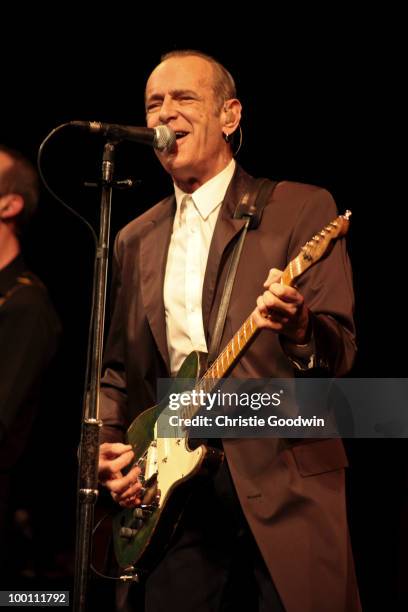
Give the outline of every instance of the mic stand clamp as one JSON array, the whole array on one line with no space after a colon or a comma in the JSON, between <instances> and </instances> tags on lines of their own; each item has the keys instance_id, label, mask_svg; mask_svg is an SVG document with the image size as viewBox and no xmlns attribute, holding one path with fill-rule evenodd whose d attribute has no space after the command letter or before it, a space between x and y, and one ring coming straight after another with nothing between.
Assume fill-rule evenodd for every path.
<instances>
[{"instance_id":1,"label":"mic stand clamp","mask_svg":"<svg viewBox=\"0 0 408 612\"><path fill-rule=\"evenodd\" d=\"M125 179L114 180L109 183L109 186L115 189L132 189L140 185L142 181L140 179L130 178ZM98 188L102 187L106 184L102 179L97 181L86 181L82 184L88 188Z\"/></svg>"}]
</instances>

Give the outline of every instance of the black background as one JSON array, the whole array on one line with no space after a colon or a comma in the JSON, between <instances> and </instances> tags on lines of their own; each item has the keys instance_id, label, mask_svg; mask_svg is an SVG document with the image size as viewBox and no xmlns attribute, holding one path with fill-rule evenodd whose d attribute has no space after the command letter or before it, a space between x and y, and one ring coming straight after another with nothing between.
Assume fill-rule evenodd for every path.
<instances>
[{"instance_id":1,"label":"black background","mask_svg":"<svg viewBox=\"0 0 408 612\"><path fill-rule=\"evenodd\" d=\"M318 184L332 191L341 212L350 207L353 213L348 240L356 289L359 354L353 375L361 377L390 377L405 376L403 262L404 228L403 222L404 190L397 187L400 170L397 154L401 140L399 43L398 16L369 13L360 16L333 8L331 14L273 16L255 13L239 15L236 23L215 13L207 23L205 36L196 32L200 15L184 20L160 12L146 18L126 12L86 20L72 15L64 5L46 17L50 23L14 19L3 45L8 55L3 58L0 127L0 141L21 150L34 161L42 139L56 126L72 119L95 120L136 125L144 125L143 95L145 80L164 52L176 48L197 48L218 58L235 76L243 110L244 143L237 160L253 175ZM43 190L41 208L26 245L27 260L47 285L64 326L64 337L45 405L38 419L30 445L19 472L18 501L32 508L38 524L33 544L44 566L53 564L61 551L72 551L76 465L93 261L93 243L87 228ZM364 608L389 607L404 596L405 554L406 440L346 441L352 466L348 481L350 526ZM52 188L96 226L98 214L98 192L82 187L83 181L98 178L103 139L71 128L57 134L44 151L43 170ZM171 185L150 149L126 142L118 149L117 174L143 179L140 187L131 192L115 192L113 204L112 233L170 191Z\"/></svg>"}]
</instances>

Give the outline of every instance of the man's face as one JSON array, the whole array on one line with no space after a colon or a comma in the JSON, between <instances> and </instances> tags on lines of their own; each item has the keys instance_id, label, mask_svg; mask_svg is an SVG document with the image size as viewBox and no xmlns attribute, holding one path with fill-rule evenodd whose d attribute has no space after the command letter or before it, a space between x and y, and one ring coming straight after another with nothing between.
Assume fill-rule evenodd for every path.
<instances>
[{"instance_id":1,"label":"man's face","mask_svg":"<svg viewBox=\"0 0 408 612\"><path fill-rule=\"evenodd\" d=\"M161 124L169 125L176 133L177 139L174 149L169 152L157 153L160 161L176 182L184 187L189 184L196 188L214 176L225 167L231 156L229 149L222 137L222 111L214 97L213 84L213 68L209 62L196 56L170 58L161 63L151 74L146 87L146 114L148 127L155 127Z\"/></svg>"}]
</instances>

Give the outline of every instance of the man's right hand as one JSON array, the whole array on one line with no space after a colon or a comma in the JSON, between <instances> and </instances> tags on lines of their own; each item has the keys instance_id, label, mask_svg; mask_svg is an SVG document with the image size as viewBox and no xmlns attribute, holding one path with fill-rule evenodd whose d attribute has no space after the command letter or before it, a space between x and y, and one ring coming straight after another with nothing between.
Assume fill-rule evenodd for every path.
<instances>
[{"instance_id":1,"label":"man's right hand","mask_svg":"<svg viewBox=\"0 0 408 612\"><path fill-rule=\"evenodd\" d=\"M110 492L112 497L120 506L129 508L139 505L141 502L140 492L142 485L138 479L141 469L137 466L132 467L128 473L124 476L121 471L133 460L134 456L131 445L127 445L120 443L104 443L100 445L99 454L98 478L100 483L106 487Z\"/></svg>"}]
</instances>

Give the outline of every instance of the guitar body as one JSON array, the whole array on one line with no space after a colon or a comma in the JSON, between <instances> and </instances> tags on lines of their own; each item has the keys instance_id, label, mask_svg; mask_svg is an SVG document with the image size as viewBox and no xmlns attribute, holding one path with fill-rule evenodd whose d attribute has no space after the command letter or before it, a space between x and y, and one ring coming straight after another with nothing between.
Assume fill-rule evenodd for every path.
<instances>
[{"instance_id":1,"label":"guitar body","mask_svg":"<svg viewBox=\"0 0 408 612\"><path fill-rule=\"evenodd\" d=\"M132 423L127 432L127 442L132 445L137 464L141 467L143 476L142 481L145 491L141 506L129 509L123 509L113 518L113 539L115 555L119 565L127 571L147 570L154 566L164 551L177 525L191 488L191 478L216 467L222 461L223 453L200 444L194 448L190 448L186 431L182 437L161 438L156 435L156 423L161 413L167 408L167 404L163 402L141 413ZM193 352L185 360L175 380L175 387L177 391L177 380L191 379L193 388L204 365L204 353Z\"/></svg>"}]
</instances>

